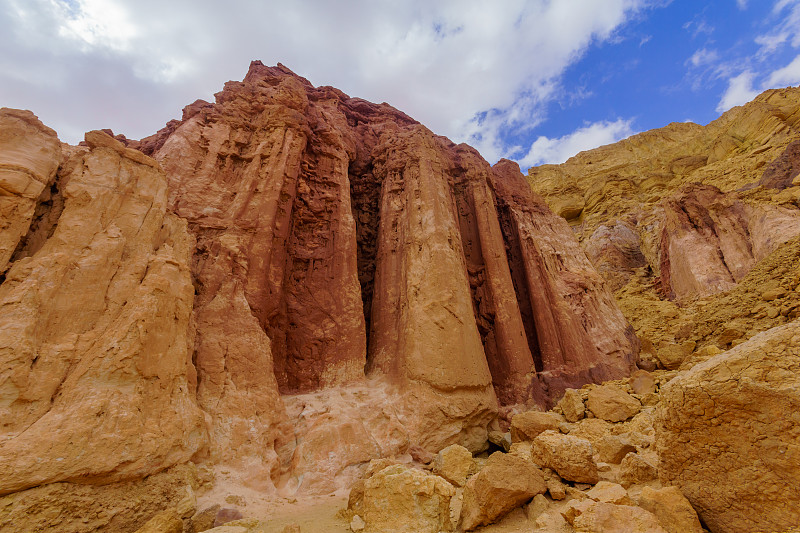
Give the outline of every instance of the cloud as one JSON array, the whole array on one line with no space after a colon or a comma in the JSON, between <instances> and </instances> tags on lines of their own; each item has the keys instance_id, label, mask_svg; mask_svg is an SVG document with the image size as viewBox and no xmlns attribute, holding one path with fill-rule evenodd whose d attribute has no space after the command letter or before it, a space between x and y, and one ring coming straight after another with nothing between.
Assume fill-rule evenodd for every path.
<instances>
[{"instance_id":1,"label":"cloud","mask_svg":"<svg viewBox=\"0 0 800 533\"><path fill-rule=\"evenodd\" d=\"M713 49L709 50L704 48L698 50L690 57L688 61L693 67L697 67L706 65L711 64L719 60L719 55L717 51Z\"/></svg>"},{"instance_id":2,"label":"cloud","mask_svg":"<svg viewBox=\"0 0 800 533\"><path fill-rule=\"evenodd\" d=\"M721 113L735 106L742 105L756 97L760 92L753 87L754 74L750 71L746 71L728 80L728 87L717 106L716 110Z\"/></svg>"},{"instance_id":3,"label":"cloud","mask_svg":"<svg viewBox=\"0 0 800 533\"><path fill-rule=\"evenodd\" d=\"M737 7L741 10L746 10L747 8L748 0L736 0Z\"/></svg>"},{"instance_id":4,"label":"cloud","mask_svg":"<svg viewBox=\"0 0 800 533\"><path fill-rule=\"evenodd\" d=\"M553 139L543 136L538 137L531 147L526 156L519 160L521 167L526 168L537 165L550 163L557 164L562 163L579 152L616 142L635 133L631 126L632 120L619 119L615 121L602 121L589 124L565 136Z\"/></svg>"},{"instance_id":5,"label":"cloud","mask_svg":"<svg viewBox=\"0 0 800 533\"><path fill-rule=\"evenodd\" d=\"M152 134L196 97L210 99L226 80L242 78L251 59L260 59L267 64L283 63L316 84L333 85L352 95L392 104L424 123L434 131L475 145L490 161L507 153L506 132L526 131L544 119L546 104L559 97L562 74L594 44L614 38L619 28L635 14L651 5L651 0L506 0L495 2L457 0L427 1L354 0L346 4L316 0L289 2L251 2L232 0L222 8L218 2L199 0L138 0L135 5L122 0L0 0L0 48L16 52L0 56L0 99L4 105L32 109L65 140L76 143L78 132L106 126L134 138Z\"/></svg>"},{"instance_id":6,"label":"cloud","mask_svg":"<svg viewBox=\"0 0 800 533\"><path fill-rule=\"evenodd\" d=\"M767 80L765 85L769 87L780 87L800 84L800 54L793 61L786 66L772 72Z\"/></svg>"}]
</instances>

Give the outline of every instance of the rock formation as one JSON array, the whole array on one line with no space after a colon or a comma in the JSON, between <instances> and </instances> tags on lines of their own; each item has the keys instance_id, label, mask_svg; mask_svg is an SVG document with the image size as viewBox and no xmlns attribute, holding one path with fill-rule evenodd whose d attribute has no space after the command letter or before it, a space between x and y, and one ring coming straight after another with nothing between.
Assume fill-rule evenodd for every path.
<instances>
[{"instance_id":1,"label":"rock formation","mask_svg":"<svg viewBox=\"0 0 800 533\"><path fill-rule=\"evenodd\" d=\"M186 230L186 223L167 212L167 182L157 163L135 150L128 149L102 132L87 133L88 149L72 150L50 191L51 213L40 216L22 232L15 226L10 233L19 237L0 291L0 387L0 495L55 481L102 483L140 478L191 458L206 445L206 426L194 395L195 375L191 361L193 333L190 327L193 295L189 265L194 242ZM53 149L51 133L39 127L39 135L23 144L30 166L22 166L27 157L17 156L20 177L38 176L58 166L58 150ZM36 125L33 117L5 112L4 117L24 117L29 125ZM55 161L41 160L46 154Z\"/></svg>"},{"instance_id":2,"label":"rock formation","mask_svg":"<svg viewBox=\"0 0 800 533\"><path fill-rule=\"evenodd\" d=\"M454 441L476 450L486 441L485 427L500 404L532 402L547 405L567 387L627 374L638 345L601 281L569 234L569 228L532 195L515 164L505 161L492 168L471 148L450 143L389 106L351 98L330 87L316 88L284 67L268 67L255 61L243 82L229 82L213 104L198 101L185 109L183 118L138 145L159 160L168 175L172 210L187 221L198 242L193 262L196 289L198 400L215 421L211 446L220 456L243 438L247 419L259 417L260 450L278 450L289 436L282 428L284 417L278 394L308 393L357 381L367 375L380 376L398 388L411 442L435 451ZM241 342L229 343L227 329L248 332Z\"/></svg>"},{"instance_id":3,"label":"rock formation","mask_svg":"<svg viewBox=\"0 0 800 533\"><path fill-rule=\"evenodd\" d=\"M799 88L769 90L745 106L734 108L707 126L680 122L636 135L617 143L578 154L562 165L546 165L529 170L529 181L555 211L568 219L595 266L615 289L624 286L637 271L652 277L665 297L682 300L728 290L745 276L753 266L783 243L800 234L800 217L797 211L797 193L776 197L764 188L783 189L791 187L799 169L797 160L800 123Z\"/></svg>"}]
</instances>

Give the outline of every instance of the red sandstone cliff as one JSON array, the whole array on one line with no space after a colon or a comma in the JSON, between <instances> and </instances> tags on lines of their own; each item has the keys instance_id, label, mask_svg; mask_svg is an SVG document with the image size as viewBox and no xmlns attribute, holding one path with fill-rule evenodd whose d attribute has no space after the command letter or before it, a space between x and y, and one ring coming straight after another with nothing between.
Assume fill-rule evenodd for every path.
<instances>
[{"instance_id":1,"label":"red sandstone cliff","mask_svg":"<svg viewBox=\"0 0 800 533\"><path fill-rule=\"evenodd\" d=\"M253 63L243 82L229 82L213 103L198 101L184 109L184 117L144 141L115 140L102 132L87 133L88 148L60 147L54 134L29 114L6 111L1 119L21 131L18 140L0 142L4 214L9 222L0 231L3 272L0 359L0 408L5 415L0 444L3 473L0 494L58 480L100 483L139 478L190 459L228 465L245 474L247 485L265 490L329 492L358 465L380 456L434 452L456 441L475 451L487 447L487 427L501 408L520 404L548 406L565 388L628 375L639 344L565 222L531 193L516 164L503 160L492 168L475 150L440 137L392 107L352 98L331 87L317 87L283 67ZM103 455L69 452L69 444L109 434ZM32 451L43 431L51 433L47 450Z\"/></svg>"}]
</instances>

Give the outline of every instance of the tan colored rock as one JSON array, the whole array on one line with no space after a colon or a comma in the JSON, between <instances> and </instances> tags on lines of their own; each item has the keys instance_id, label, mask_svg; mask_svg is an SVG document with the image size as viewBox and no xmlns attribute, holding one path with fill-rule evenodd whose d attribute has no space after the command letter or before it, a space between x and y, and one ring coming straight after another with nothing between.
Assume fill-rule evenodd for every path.
<instances>
[{"instance_id":1,"label":"tan colored rock","mask_svg":"<svg viewBox=\"0 0 800 533\"><path fill-rule=\"evenodd\" d=\"M585 408L580 391L575 389L566 389L563 396L558 405L561 409L564 416L568 422L576 422L584 418L585 414Z\"/></svg>"},{"instance_id":2,"label":"tan colored rock","mask_svg":"<svg viewBox=\"0 0 800 533\"><path fill-rule=\"evenodd\" d=\"M543 494L537 494L529 504L525 508L526 515L529 521L536 520L540 515L546 511L549 506L549 501Z\"/></svg>"},{"instance_id":3,"label":"tan colored rock","mask_svg":"<svg viewBox=\"0 0 800 533\"><path fill-rule=\"evenodd\" d=\"M696 512L688 501L677 487L673 486L655 489L645 486L640 494L638 505L644 509L654 514L663 528L669 533L702 533L703 531Z\"/></svg>"},{"instance_id":4,"label":"tan colored rock","mask_svg":"<svg viewBox=\"0 0 800 533\"><path fill-rule=\"evenodd\" d=\"M192 487L198 487L197 471L191 463L174 467L140 480L102 485L94 485L67 483L52 483L0 497L0 530L4 533L104 533L110 531L135 531L144 525L148 520L162 511L176 508ZM203 529L195 530L202 531L213 526L213 520Z\"/></svg>"},{"instance_id":5,"label":"tan colored rock","mask_svg":"<svg viewBox=\"0 0 800 533\"><path fill-rule=\"evenodd\" d=\"M618 484L601 480L591 489L586 493L589 498L595 501L620 505L634 505L625 488Z\"/></svg>"},{"instance_id":6,"label":"tan colored rock","mask_svg":"<svg viewBox=\"0 0 800 533\"><path fill-rule=\"evenodd\" d=\"M548 468L544 468L543 471L548 492L553 500L563 500L566 496L567 486L562 482L561 477L552 470Z\"/></svg>"},{"instance_id":7,"label":"tan colored rock","mask_svg":"<svg viewBox=\"0 0 800 533\"><path fill-rule=\"evenodd\" d=\"M574 428L570 431L570 435L582 438L589 440L596 449L605 435L611 434L614 425L604 420L597 418L586 418L576 423Z\"/></svg>"},{"instance_id":8,"label":"tan colored rock","mask_svg":"<svg viewBox=\"0 0 800 533\"><path fill-rule=\"evenodd\" d=\"M159 513L152 518L142 527L138 529L135 533L183 533L183 522L177 512L173 509L169 509Z\"/></svg>"},{"instance_id":9,"label":"tan colored rock","mask_svg":"<svg viewBox=\"0 0 800 533\"><path fill-rule=\"evenodd\" d=\"M483 468L467 482L464 492L460 526L466 531L473 530L479 526L492 523L529 500L537 494L543 494L547 489L542 472L530 462L515 456L496 452L490 456Z\"/></svg>"},{"instance_id":10,"label":"tan colored rock","mask_svg":"<svg viewBox=\"0 0 800 533\"><path fill-rule=\"evenodd\" d=\"M626 420L632 417L640 411L641 407L640 402L631 396L619 387L614 385L603 385L590 389L587 404L588 408L599 418L611 422L618 422Z\"/></svg>"},{"instance_id":11,"label":"tan colored rock","mask_svg":"<svg viewBox=\"0 0 800 533\"><path fill-rule=\"evenodd\" d=\"M438 453L433 462L433 472L442 477L456 486L461 487L466 483L467 475L474 469L474 460L471 452L462 446L454 444L445 448Z\"/></svg>"},{"instance_id":12,"label":"tan colored rock","mask_svg":"<svg viewBox=\"0 0 800 533\"><path fill-rule=\"evenodd\" d=\"M668 370L674 370L679 368L684 361L691 353L691 349L682 345L672 343L668 343L659 347L657 354L657 358L661 366L662 367Z\"/></svg>"},{"instance_id":13,"label":"tan colored rock","mask_svg":"<svg viewBox=\"0 0 800 533\"><path fill-rule=\"evenodd\" d=\"M627 505L618 505L600 502L593 502L571 521L575 532L586 533L666 533L652 513L638 507Z\"/></svg>"},{"instance_id":14,"label":"tan colored rock","mask_svg":"<svg viewBox=\"0 0 800 533\"><path fill-rule=\"evenodd\" d=\"M531 459L538 465L549 468L557 472L563 478L570 481L595 484L599 479L597 466L593 458L594 451L591 444L588 440L570 435L563 435L554 431L545 431L533 440Z\"/></svg>"},{"instance_id":15,"label":"tan colored rock","mask_svg":"<svg viewBox=\"0 0 800 533\"><path fill-rule=\"evenodd\" d=\"M51 199L50 187L53 183L61 158L61 146L54 130L43 125L32 112L3 108L0 111L0 273L5 272L14 252L31 227L36 211L37 204ZM40 210L39 217L46 217L45 210Z\"/></svg>"},{"instance_id":16,"label":"tan colored rock","mask_svg":"<svg viewBox=\"0 0 800 533\"><path fill-rule=\"evenodd\" d=\"M629 382L633 393L640 395L644 395L656 392L656 382L651 373L644 370L636 370L630 377Z\"/></svg>"},{"instance_id":17,"label":"tan colored rock","mask_svg":"<svg viewBox=\"0 0 800 533\"><path fill-rule=\"evenodd\" d=\"M528 411L517 414L512 418L510 432L511 432L512 442L530 441L544 431L549 430L557 430L563 419L555 413L549 412Z\"/></svg>"},{"instance_id":18,"label":"tan colored rock","mask_svg":"<svg viewBox=\"0 0 800 533\"><path fill-rule=\"evenodd\" d=\"M631 452L624 457L620 464L619 480L623 487L628 487L633 484L643 483L657 479L658 474L657 469L657 465L649 459L638 453Z\"/></svg>"},{"instance_id":19,"label":"tan colored rock","mask_svg":"<svg viewBox=\"0 0 800 533\"><path fill-rule=\"evenodd\" d=\"M205 419L194 398L192 305L194 294L190 270L190 256L193 245L184 221L167 214L167 182L156 163L140 154L134 159L128 158L123 148L101 146L76 152L64 168L64 205L51 235L33 255L14 262L0 288L0 418L0 495L47 483L75 480L84 483L106 483L140 478L186 461L207 445Z\"/></svg>"},{"instance_id":20,"label":"tan colored rock","mask_svg":"<svg viewBox=\"0 0 800 533\"><path fill-rule=\"evenodd\" d=\"M394 465L380 471L364 482L363 515L366 533L435 533L454 530L449 513L451 499L455 493L455 489L446 481L440 477L400 465Z\"/></svg>"},{"instance_id":21,"label":"tan colored rock","mask_svg":"<svg viewBox=\"0 0 800 533\"><path fill-rule=\"evenodd\" d=\"M572 533L573 530L564 517L558 511L550 509L545 511L535 519L534 524L536 528L534 531L549 533Z\"/></svg>"},{"instance_id":22,"label":"tan colored rock","mask_svg":"<svg viewBox=\"0 0 800 533\"><path fill-rule=\"evenodd\" d=\"M740 345L705 362L678 376L662 388L662 401L657 410L656 446L659 456L659 478L662 484L676 485L692 504L702 520L711 530L722 532L788 529L800 522L800 493L786 488L800 485L800 454L796 445L800 437L800 358L800 331L795 321L758 334Z\"/></svg>"},{"instance_id":23,"label":"tan colored rock","mask_svg":"<svg viewBox=\"0 0 800 533\"><path fill-rule=\"evenodd\" d=\"M620 464L624 457L629 453L637 451L636 447L627 439L617 435L608 434L603 436L596 444L596 449L602 462L614 464Z\"/></svg>"}]
</instances>

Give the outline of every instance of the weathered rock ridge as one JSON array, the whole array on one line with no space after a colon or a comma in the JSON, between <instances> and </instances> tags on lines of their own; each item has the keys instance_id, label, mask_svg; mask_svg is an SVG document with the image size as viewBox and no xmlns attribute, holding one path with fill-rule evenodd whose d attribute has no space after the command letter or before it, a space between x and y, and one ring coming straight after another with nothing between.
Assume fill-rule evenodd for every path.
<instances>
[{"instance_id":1,"label":"weathered rock ridge","mask_svg":"<svg viewBox=\"0 0 800 533\"><path fill-rule=\"evenodd\" d=\"M732 288L753 266L783 243L800 234L800 219L796 178L800 170L800 87L767 91L746 105L734 108L706 126L689 123L675 123L636 135L614 144L580 153L562 165L546 165L530 169L528 178L534 190L543 195L554 210L569 221L590 258L614 289L623 286L644 267L655 280L663 296L679 300L705 296Z\"/></svg>"}]
</instances>

